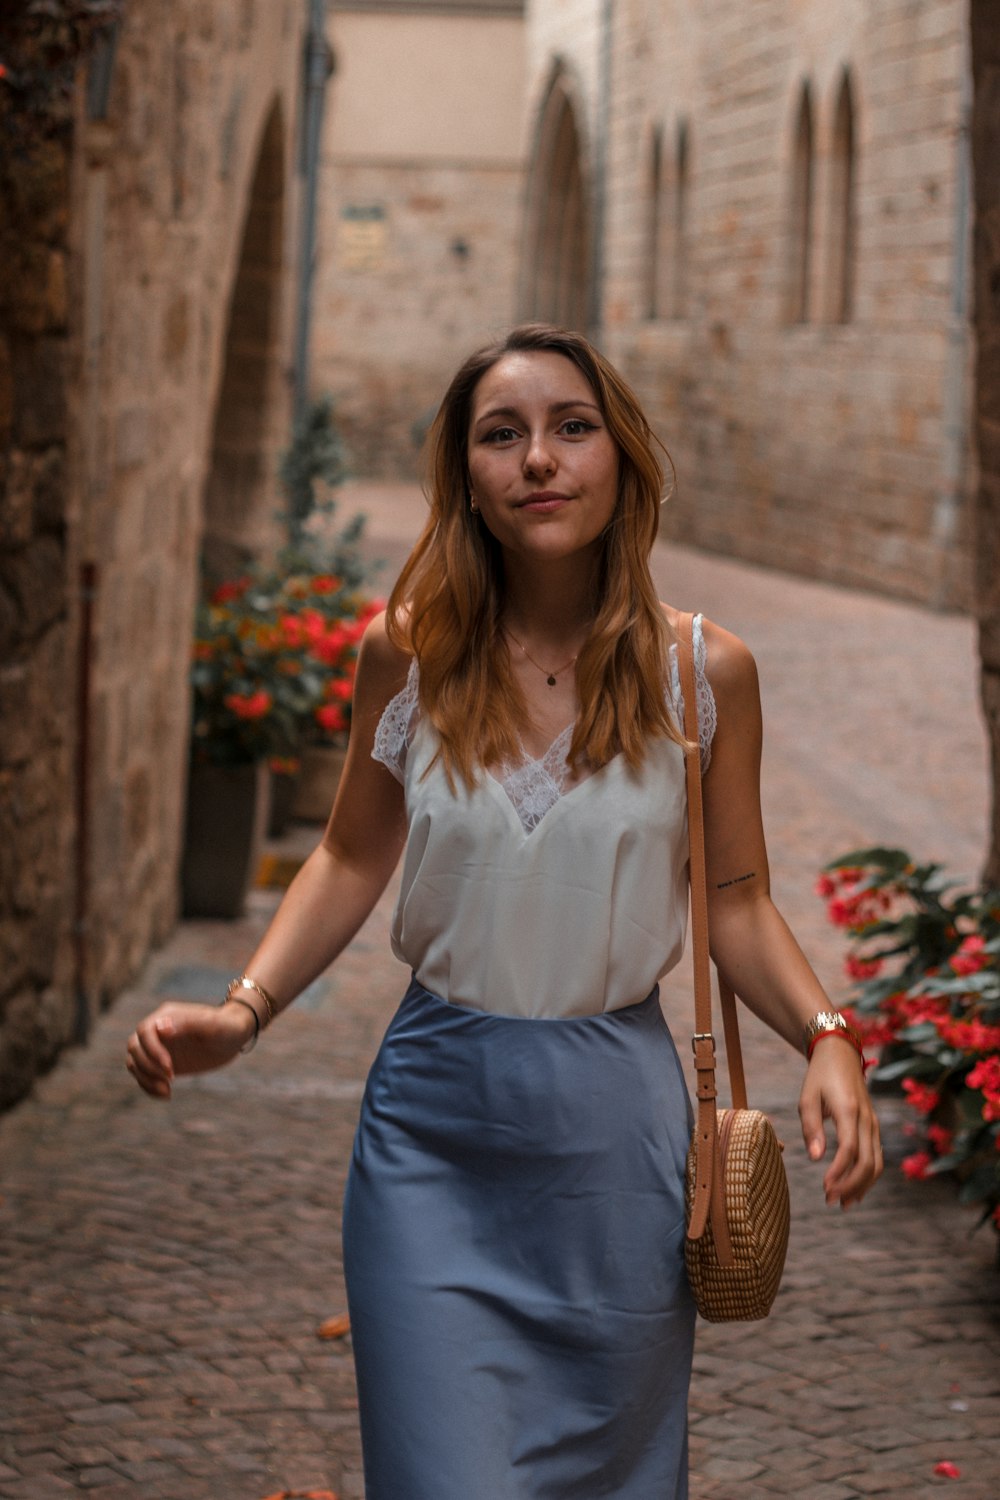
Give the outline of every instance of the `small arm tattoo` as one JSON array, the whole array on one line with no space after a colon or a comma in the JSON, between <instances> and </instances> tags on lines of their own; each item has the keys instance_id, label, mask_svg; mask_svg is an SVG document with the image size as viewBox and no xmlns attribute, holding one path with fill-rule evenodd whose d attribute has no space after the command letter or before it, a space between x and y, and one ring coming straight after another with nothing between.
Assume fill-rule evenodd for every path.
<instances>
[{"instance_id":1,"label":"small arm tattoo","mask_svg":"<svg viewBox=\"0 0 1000 1500\"><path fill-rule=\"evenodd\" d=\"M755 878L756 872L749 872L738 877L719 883L716 888L720 890Z\"/></svg>"}]
</instances>

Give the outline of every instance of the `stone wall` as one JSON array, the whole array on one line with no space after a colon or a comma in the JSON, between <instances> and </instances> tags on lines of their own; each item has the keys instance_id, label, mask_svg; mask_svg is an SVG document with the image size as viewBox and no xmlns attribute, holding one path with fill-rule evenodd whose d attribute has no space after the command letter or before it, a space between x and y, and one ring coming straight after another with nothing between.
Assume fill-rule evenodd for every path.
<instances>
[{"instance_id":1,"label":"stone wall","mask_svg":"<svg viewBox=\"0 0 1000 1500\"><path fill-rule=\"evenodd\" d=\"M945 606L966 607L969 596L969 341L966 305L968 200L964 170L965 8L960 0L892 0L875 8L856 0L764 0L760 3L624 0L613 12L601 341L634 382L677 463L679 485L665 518L668 529L686 541L767 564ZM576 2L529 10L531 89L537 98L557 56L573 60L593 114L599 102L593 35L600 7ZM853 276L843 308L844 165L841 106L846 80L851 106ZM812 132L808 233L795 179L805 89Z\"/></svg>"},{"instance_id":2,"label":"stone wall","mask_svg":"<svg viewBox=\"0 0 1000 1500\"><path fill-rule=\"evenodd\" d=\"M510 326L515 313L523 173L524 94L523 21L519 15L464 15L351 12L336 12L331 28L336 60L325 130L313 349L313 384L333 394L353 470L361 475L410 477L419 472L421 438L451 374L468 352Z\"/></svg>"},{"instance_id":3,"label":"stone wall","mask_svg":"<svg viewBox=\"0 0 1000 1500\"><path fill-rule=\"evenodd\" d=\"M176 919L178 862L186 784L190 645L198 559L203 533L251 542L263 534L274 500L273 463L287 426L285 385L295 226L295 125L304 11L294 0L184 0L170 7L134 0L124 10L106 103L98 106L82 75L72 133L38 186L16 162L4 193L36 194L21 220L32 229L35 271L4 299L0 346L0 416L12 433L2 510L15 549L3 571L0 607L18 638L0 677L5 743L1 790L12 843L4 842L0 921L5 962L0 980L0 1103L17 1097L69 1036L129 979ZM94 570L92 669L86 703L78 708L81 572ZM85 839L77 822L76 752L87 739ZM73 904L81 894L86 905L80 964L72 965ZM85 866L77 883L73 861L81 849ZM4 387L4 352L13 373Z\"/></svg>"},{"instance_id":4,"label":"stone wall","mask_svg":"<svg viewBox=\"0 0 1000 1500\"><path fill-rule=\"evenodd\" d=\"M73 895L71 830L73 677L70 667L70 562L65 508L67 451L68 263L70 148L64 131L28 140L15 125L8 105L0 113L4 149L0 154L0 260L8 270L0 280L0 900L0 1104L71 1036L75 1025L68 920Z\"/></svg>"}]
</instances>

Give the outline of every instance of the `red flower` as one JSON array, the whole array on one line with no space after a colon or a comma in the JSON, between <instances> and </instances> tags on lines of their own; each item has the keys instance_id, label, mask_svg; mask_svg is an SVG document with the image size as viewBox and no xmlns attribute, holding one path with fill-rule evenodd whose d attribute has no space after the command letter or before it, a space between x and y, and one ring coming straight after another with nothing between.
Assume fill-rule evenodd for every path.
<instances>
[{"instance_id":1,"label":"red flower","mask_svg":"<svg viewBox=\"0 0 1000 1500\"><path fill-rule=\"evenodd\" d=\"M850 978L860 982L877 976L883 968L883 960L879 958L865 960L854 954L849 954L845 960L845 971Z\"/></svg>"},{"instance_id":2,"label":"red flower","mask_svg":"<svg viewBox=\"0 0 1000 1500\"><path fill-rule=\"evenodd\" d=\"M948 1014L948 999L942 996L913 996L901 995L898 1000L895 1007L904 1024L911 1025L929 1021L936 1022Z\"/></svg>"},{"instance_id":3,"label":"red flower","mask_svg":"<svg viewBox=\"0 0 1000 1500\"><path fill-rule=\"evenodd\" d=\"M967 1076L966 1083L968 1087L1000 1093L1000 1056L992 1056L977 1063Z\"/></svg>"},{"instance_id":4,"label":"red flower","mask_svg":"<svg viewBox=\"0 0 1000 1500\"><path fill-rule=\"evenodd\" d=\"M908 1077L903 1079L902 1088L907 1097L907 1102L919 1112L929 1114L937 1105L940 1097L938 1091L912 1078Z\"/></svg>"},{"instance_id":5,"label":"red flower","mask_svg":"<svg viewBox=\"0 0 1000 1500\"><path fill-rule=\"evenodd\" d=\"M948 1017L937 1022L939 1036L948 1045L968 1052L1000 1052L1000 1026L990 1025L976 1019L951 1021Z\"/></svg>"},{"instance_id":6,"label":"red flower","mask_svg":"<svg viewBox=\"0 0 1000 1500\"><path fill-rule=\"evenodd\" d=\"M322 728L329 733L334 733L346 730L347 726L347 720L340 705L335 703L328 703L318 707L315 711L315 719Z\"/></svg>"},{"instance_id":7,"label":"red flower","mask_svg":"<svg viewBox=\"0 0 1000 1500\"><path fill-rule=\"evenodd\" d=\"M325 595L335 592L341 587L341 580L333 575L317 575L312 580L312 592L316 594Z\"/></svg>"},{"instance_id":8,"label":"red flower","mask_svg":"<svg viewBox=\"0 0 1000 1500\"><path fill-rule=\"evenodd\" d=\"M940 1125L932 1124L927 1126L926 1135L936 1154L940 1156L946 1155L950 1152L953 1140L953 1132Z\"/></svg>"},{"instance_id":9,"label":"red flower","mask_svg":"<svg viewBox=\"0 0 1000 1500\"><path fill-rule=\"evenodd\" d=\"M924 1151L907 1156L901 1163L902 1170L909 1179L922 1180L928 1175L928 1170L932 1163L932 1158L928 1152Z\"/></svg>"},{"instance_id":10,"label":"red flower","mask_svg":"<svg viewBox=\"0 0 1000 1500\"><path fill-rule=\"evenodd\" d=\"M218 585L211 595L211 603L217 605L225 604L242 597L250 585L251 581L249 577L244 576L236 580L227 581Z\"/></svg>"},{"instance_id":11,"label":"red flower","mask_svg":"<svg viewBox=\"0 0 1000 1500\"><path fill-rule=\"evenodd\" d=\"M850 927L855 920L855 911L853 905L839 897L829 902L827 912L829 921L835 926Z\"/></svg>"},{"instance_id":12,"label":"red flower","mask_svg":"<svg viewBox=\"0 0 1000 1500\"><path fill-rule=\"evenodd\" d=\"M327 699L332 701L349 702L353 695L353 686L351 681L346 678L334 678L329 681L326 690Z\"/></svg>"},{"instance_id":13,"label":"red flower","mask_svg":"<svg viewBox=\"0 0 1000 1500\"><path fill-rule=\"evenodd\" d=\"M814 889L816 894L823 899L828 899L834 895L837 889L837 882L828 874L822 873L817 879Z\"/></svg>"},{"instance_id":14,"label":"red flower","mask_svg":"<svg viewBox=\"0 0 1000 1500\"><path fill-rule=\"evenodd\" d=\"M961 1477L961 1471L953 1462L947 1461L942 1461L935 1464L933 1473L941 1477L945 1477L957 1479Z\"/></svg>"},{"instance_id":15,"label":"red flower","mask_svg":"<svg viewBox=\"0 0 1000 1500\"><path fill-rule=\"evenodd\" d=\"M285 644L293 648L298 648L305 644L305 635L299 619L294 613L286 613L281 616L278 623Z\"/></svg>"},{"instance_id":16,"label":"red flower","mask_svg":"<svg viewBox=\"0 0 1000 1500\"><path fill-rule=\"evenodd\" d=\"M985 940L980 934L974 934L965 938L954 955L950 958L950 966L955 974L965 976L973 974L987 967L990 962L990 957L985 951Z\"/></svg>"},{"instance_id":17,"label":"red flower","mask_svg":"<svg viewBox=\"0 0 1000 1500\"><path fill-rule=\"evenodd\" d=\"M225 705L239 718L246 720L255 720L263 717L270 711L273 700L269 693L262 689L252 694L229 694L223 700Z\"/></svg>"},{"instance_id":18,"label":"red flower","mask_svg":"<svg viewBox=\"0 0 1000 1500\"><path fill-rule=\"evenodd\" d=\"M966 1078L966 1087L980 1090L985 1097L981 1115L986 1122L1000 1121L1000 1056L992 1056L979 1062L969 1073Z\"/></svg>"}]
</instances>

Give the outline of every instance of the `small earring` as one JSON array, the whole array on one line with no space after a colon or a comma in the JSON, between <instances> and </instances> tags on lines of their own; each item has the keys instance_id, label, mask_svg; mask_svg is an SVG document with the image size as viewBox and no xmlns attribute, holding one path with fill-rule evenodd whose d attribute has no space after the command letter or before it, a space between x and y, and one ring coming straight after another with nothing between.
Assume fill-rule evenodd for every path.
<instances>
[{"instance_id":1,"label":"small earring","mask_svg":"<svg viewBox=\"0 0 1000 1500\"><path fill-rule=\"evenodd\" d=\"M479 514L479 508L474 498L470 492L469 501L469 506L470 512L474 515Z\"/></svg>"}]
</instances>

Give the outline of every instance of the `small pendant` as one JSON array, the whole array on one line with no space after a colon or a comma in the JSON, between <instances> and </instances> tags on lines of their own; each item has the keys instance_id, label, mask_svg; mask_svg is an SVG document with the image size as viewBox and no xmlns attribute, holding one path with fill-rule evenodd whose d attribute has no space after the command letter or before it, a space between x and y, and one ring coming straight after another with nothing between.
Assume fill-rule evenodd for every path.
<instances>
[{"instance_id":1,"label":"small pendant","mask_svg":"<svg viewBox=\"0 0 1000 1500\"><path fill-rule=\"evenodd\" d=\"M550 687L556 685L556 677L550 674L547 678L547 682Z\"/></svg>"}]
</instances>

